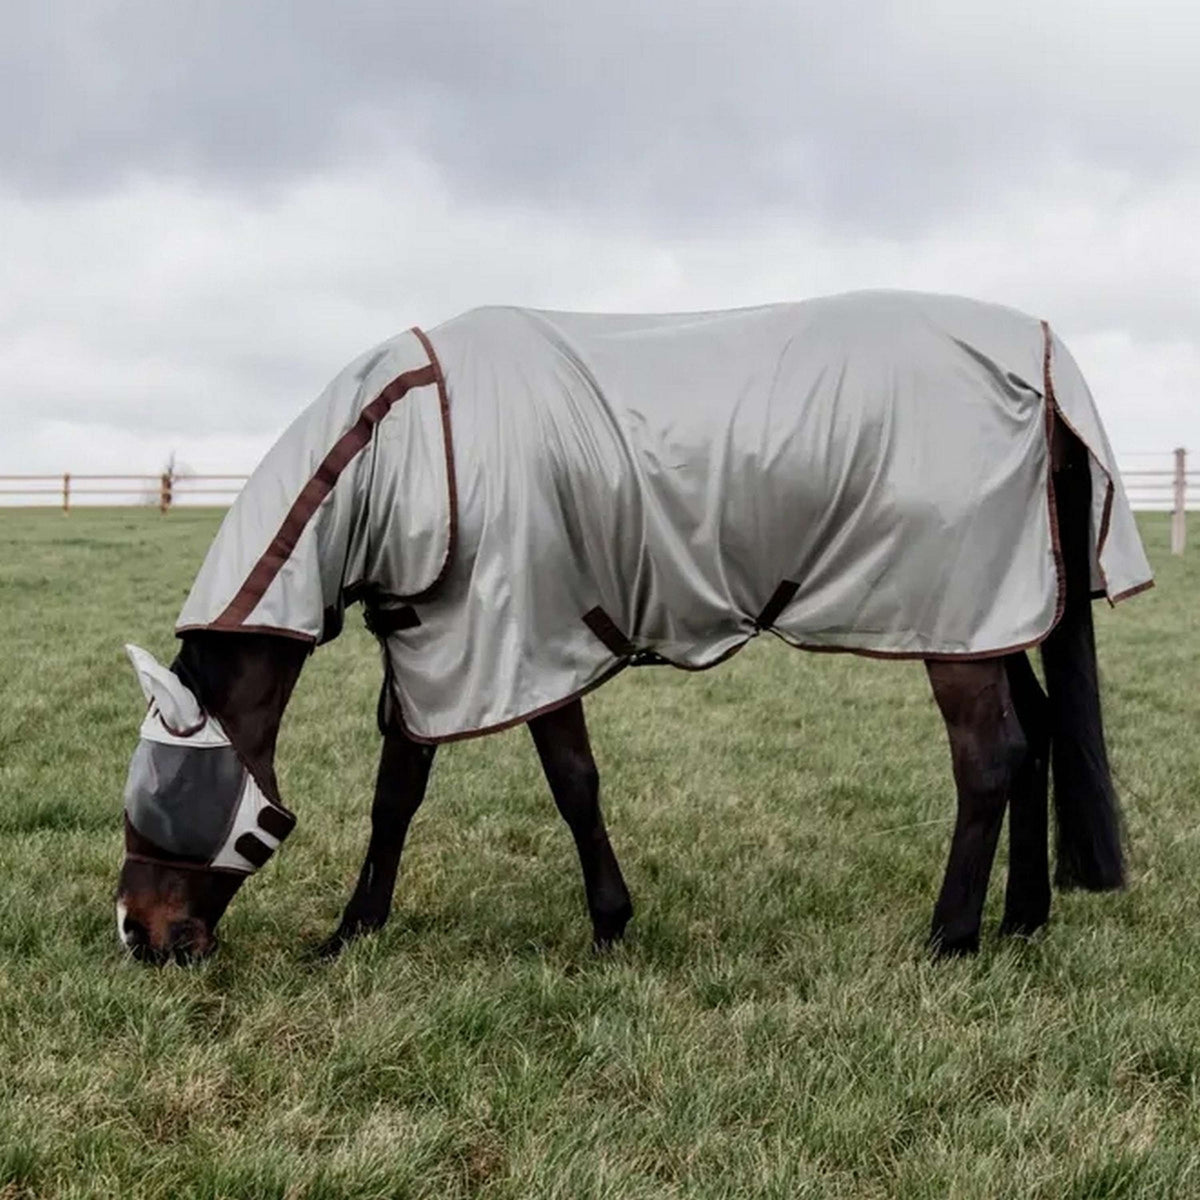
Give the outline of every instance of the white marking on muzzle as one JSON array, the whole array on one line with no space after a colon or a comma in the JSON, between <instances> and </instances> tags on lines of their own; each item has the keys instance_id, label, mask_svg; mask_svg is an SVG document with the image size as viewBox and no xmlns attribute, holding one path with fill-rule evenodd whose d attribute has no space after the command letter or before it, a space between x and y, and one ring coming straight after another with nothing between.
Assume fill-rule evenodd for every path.
<instances>
[{"instance_id":1,"label":"white marking on muzzle","mask_svg":"<svg viewBox=\"0 0 1200 1200\"><path fill-rule=\"evenodd\" d=\"M124 903L118 900L116 904L116 914L117 926L119 938L124 946L128 949L132 947L130 936L126 933L125 923L127 912L127 908Z\"/></svg>"}]
</instances>

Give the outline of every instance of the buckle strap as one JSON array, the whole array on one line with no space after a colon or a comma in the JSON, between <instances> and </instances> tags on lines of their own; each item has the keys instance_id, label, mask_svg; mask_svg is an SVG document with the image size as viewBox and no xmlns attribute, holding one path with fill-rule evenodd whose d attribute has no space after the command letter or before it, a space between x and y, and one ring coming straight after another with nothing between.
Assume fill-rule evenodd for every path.
<instances>
[{"instance_id":1,"label":"buckle strap","mask_svg":"<svg viewBox=\"0 0 1200 1200\"><path fill-rule=\"evenodd\" d=\"M597 606L583 615L583 621L616 657L628 660L632 667L669 665L669 661L654 651L648 649L638 650L630 639L623 633L612 619L601 607Z\"/></svg>"},{"instance_id":2,"label":"buckle strap","mask_svg":"<svg viewBox=\"0 0 1200 1200\"><path fill-rule=\"evenodd\" d=\"M799 583L790 580L784 579L778 586L756 618L754 623L757 629L764 630L772 628L799 588Z\"/></svg>"},{"instance_id":3,"label":"buckle strap","mask_svg":"<svg viewBox=\"0 0 1200 1200\"><path fill-rule=\"evenodd\" d=\"M368 630L379 639L397 631L414 628L421 625L421 620L414 607L406 604L395 608L373 607L364 607L364 622Z\"/></svg>"},{"instance_id":4,"label":"buckle strap","mask_svg":"<svg viewBox=\"0 0 1200 1200\"><path fill-rule=\"evenodd\" d=\"M659 665L668 661L652 650L639 650L601 606L596 606L584 614L582 620L615 657L631 660L632 666ZM760 631L772 628L799 589L799 583L785 578L777 587L754 621L755 628Z\"/></svg>"},{"instance_id":5,"label":"buckle strap","mask_svg":"<svg viewBox=\"0 0 1200 1200\"><path fill-rule=\"evenodd\" d=\"M637 649L629 638L625 635L602 607L596 606L584 614L582 620L617 658L631 658L637 653Z\"/></svg>"}]
</instances>

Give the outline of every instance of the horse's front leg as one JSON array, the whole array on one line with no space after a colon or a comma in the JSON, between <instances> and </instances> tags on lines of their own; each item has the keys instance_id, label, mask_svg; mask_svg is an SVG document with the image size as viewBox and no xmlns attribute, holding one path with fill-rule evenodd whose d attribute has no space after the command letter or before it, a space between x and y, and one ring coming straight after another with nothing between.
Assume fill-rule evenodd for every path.
<instances>
[{"instance_id":1,"label":"horse's front leg","mask_svg":"<svg viewBox=\"0 0 1200 1200\"><path fill-rule=\"evenodd\" d=\"M320 948L321 956L332 957L354 938L385 925L389 915L403 846L410 822L423 800L436 747L415 742L398 730L390 729L384 736L372 808L372 833L357 884L337 930Z\"/></svg>"},{"instance_id":2,"label":"horse's front leg","mask_svg":"<svg viewBox=\"0 0 1200 1200\"><path fill-rule=\"evenodd\" d=\"M944 956L977 951L981 918L990 873L1005 808L1017 774L1027 754L1027 745L1014 709L1003 659L988 659L974 662L930 661L926 665L936 699L948 730L958 799L957 818L944 883L934 911L930 940L934 951Z\"/></svg>"},{"instance_id":3,"label":"horse's front leg","mask_svg":"<svg viewBox=\"0 0 1200 1200\"><path fill-rule=\"evenodd\" d=\"M632 914L631 900L603 821L598 798L599 780L587 733L581 701L576 700L563 707L528 722L553 797L574 838L581 863L589 912L592 920L595 946L601 949L620 939Z\"/></svg>"}]
</instances>

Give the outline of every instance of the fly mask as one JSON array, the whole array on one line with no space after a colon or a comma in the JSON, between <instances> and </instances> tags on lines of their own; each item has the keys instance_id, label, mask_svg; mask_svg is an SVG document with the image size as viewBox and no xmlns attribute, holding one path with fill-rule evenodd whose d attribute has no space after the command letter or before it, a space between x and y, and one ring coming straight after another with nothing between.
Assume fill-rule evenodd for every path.
<instances>
[{"instance_id":1,"label":"fly mask","mask_svg":"<svg viewBox=\"0 0 1200 1200\"><path fill-rule=\"evenodd\" d=\"M129 769L124 800L125 813L132 829L163 851L163 857L130 853L127 858L248 875L260 868L296 825L295 815L266 796L237 753L217 719L204 711L194 694L177 675L140 647L125 645L149 706Z\"/></svg>"}]
</instances>

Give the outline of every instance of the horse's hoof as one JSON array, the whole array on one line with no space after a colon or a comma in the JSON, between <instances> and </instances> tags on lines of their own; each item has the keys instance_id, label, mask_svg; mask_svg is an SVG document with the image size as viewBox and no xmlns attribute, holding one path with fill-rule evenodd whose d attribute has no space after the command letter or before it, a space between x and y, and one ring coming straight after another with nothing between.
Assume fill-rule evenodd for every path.
<instances>
[{"instance_id":1,"label":"horse's hoof","mask_svg":"<svg viewBox=\"0 0 1200 1200\"><path fill-rule=\"evenodd\" d=\"M928 945L930 956L936 961L942 961L976 955L979 950L979 938L977 934L951 939L940 934L931 936Z\"/></svg>"},{"instance_id":2,"label":"horse's hoof","mask_svg":"<svg viewBox=\"0 0 1200 1200\"><path fill-rule=\"evenodd\" d=\"M315 961L328 962L338 958L343 950L355 939L356 935L340 928L313 949L312 956Z\"/></svg>"},{"instance_id":3,"label":"horse's hoof","mask_svg":"<svg viewBox=\"0 0 1200 1200\"><path fill-rule=\"evenodd\" d=\"M999 928L999 936L1027 939L1032 937L1048 923L1048 917L1032 918L1013 918L1005 917Z\"/></svg>"},{"instance_id":4,"label":"horse's hoof","mask_svg":"<svg viewBox=\"0 0 1200 1200\"><path fill-rule=\"evenodd\" d=\"M593 915L593 947L598 953L607 950L623 939L626 927L632 916L633 908L629 901L610 913Z\"/></svg>"}]
</instances>

